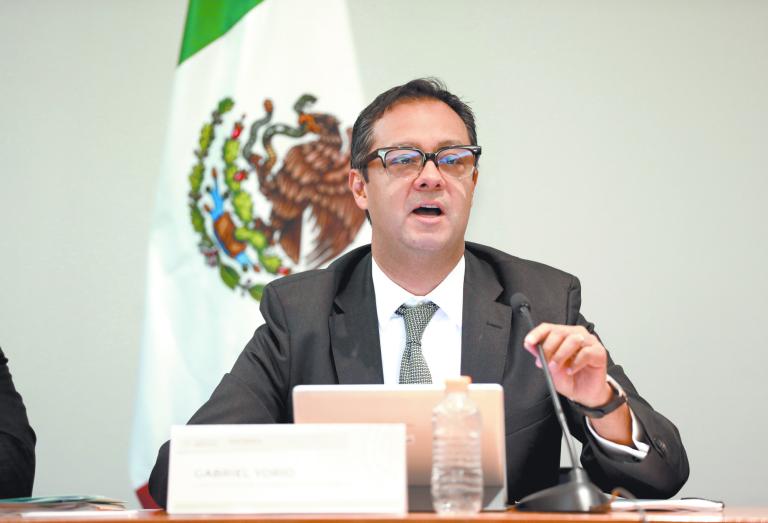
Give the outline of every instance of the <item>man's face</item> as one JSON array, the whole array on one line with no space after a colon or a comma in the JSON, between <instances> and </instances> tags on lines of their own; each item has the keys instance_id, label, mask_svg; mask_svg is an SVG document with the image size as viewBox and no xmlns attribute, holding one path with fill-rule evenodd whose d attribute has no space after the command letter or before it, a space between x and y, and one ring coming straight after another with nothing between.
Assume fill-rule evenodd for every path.
<instances>
[{"instance_id":1,"label":"man's face","mask_svg":"<svg viewBox=\"0 0 768 523\"><path fill-rule=\"evenodd\" d=\"M390 256L426 253L430 252L453 256L463 254L465 230L467 226L477 174L458 179L442 175L433 162L428 161L419 175L413 179L397 178L387 174L380 160L376 159L368 165L368 183L363 182L362 173L354 169L350 175L350 183L357 205L370 213L372 228L372 243L375 251L385 252ZM374 125L372 150L385 147L398 146L416 147L426 152L432 152L445 145L468 145L470 140L462 119L445 103L431 99L400 102L387 111ZM425 211L424 207L437 207L438 211L433 210Z\"/></svg>"}]
</instances>

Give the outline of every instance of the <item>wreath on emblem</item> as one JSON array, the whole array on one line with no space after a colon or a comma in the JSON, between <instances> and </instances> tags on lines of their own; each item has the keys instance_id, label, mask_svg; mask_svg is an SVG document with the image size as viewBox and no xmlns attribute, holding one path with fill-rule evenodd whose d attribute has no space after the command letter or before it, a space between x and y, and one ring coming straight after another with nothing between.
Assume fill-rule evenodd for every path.
<instances>
[{"instance_id":1,"label":"wreath on emblem","mask_svg":"<svg viewBox=\"0 0 768 523\"><path fill-rule=\"evenodd\" d=\"M297 120L295 125L272 123L273 103L268 99L263 101L264 115L250 124L246 133L245 114L230 124L230 129L221 146L220 162L216 165L209 156L217 134L236 103L230 98L222 99L200 131L195 163L189 175L189 209L192 226L199 238L198 247L208 266L217 269L221 280L228 287L260 302L265 284L275 278L289 274L297 269L318 267L342 253L353 241L365 220L364 213L356 206L347 185L351 154L344 147L338 119L331 114L307 112L308 108L316 102L316 97L305 93L294 104ZM274 142L277 137L303 141L290 147L280 163ZM311 225L311 238L302 238L305 224ZM347 142L352 129L347 129Z\"/></svg>"}]
</instances>

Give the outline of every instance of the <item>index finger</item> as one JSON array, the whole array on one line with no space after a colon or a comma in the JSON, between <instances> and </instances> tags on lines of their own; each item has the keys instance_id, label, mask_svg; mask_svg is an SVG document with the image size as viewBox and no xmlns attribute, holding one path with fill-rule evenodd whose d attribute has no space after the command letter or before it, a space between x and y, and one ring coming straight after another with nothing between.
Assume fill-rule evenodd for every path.
<instances>
[{"instance_id":1,"label":"index finger","mask_svg":"<svg viewBox=\"0 0 768 523\"><path fill-rule=\"evenodd\" d=\"M530 330L524 339L524 344L527 349L531 350L535 349L536 345L542 342L552 331L555 326L554 324L546 323L542 323Z\"/></svg>"}]
</instances>

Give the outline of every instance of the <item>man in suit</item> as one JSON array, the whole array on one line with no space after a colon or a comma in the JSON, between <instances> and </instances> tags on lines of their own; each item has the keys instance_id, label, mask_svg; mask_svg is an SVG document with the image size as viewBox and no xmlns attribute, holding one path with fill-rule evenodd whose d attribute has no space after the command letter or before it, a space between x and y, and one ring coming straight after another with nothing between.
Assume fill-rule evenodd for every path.
<instances>
[{"instance_id":1,"label":"man in suit","mask_svg":"<svg viewBox=\"0 0 768 523\"><path fill-rule=\"evenodd\" d=\"M297 384L442 382L447 376L468 375L475 381L504 385L509 500L514 500L557 483L561 435L533 347L541 342L574 434L584 443L581 460L595 482L606 491L619 485L642 497L671 497L689 476L687 459L677 429L640 397L620 367L614 364L590 324L580 313L580 287L577 278L544 265L520 259L464 240L478 169L479 148L471 109L436 80L415 80L379 95L358 117L352 132L352 167L348 183L358 206L368 214L372 228L372 243L343 256L327 268L276 280L265 289L260 309L265 320L205 405L191 418L190 423L291 423L293 416L290 390ZM149 482L150 493L162 507L166 503L168 443L161 448ZM507 303L516 291L527 294L542 325L529 332Z\"/></svg>"},{"instance_id":2,"label":"man in suit","mask_svg":"<svg viewBox=\"0 0 768 523\"><path fill-rule=\"evenodd\" d=\"M35 450L36 436L29 424L22 398L15 388L7 365L8 361L0 348L0 498L31 496L35 469Z\"/></svg>"}]
</instances>

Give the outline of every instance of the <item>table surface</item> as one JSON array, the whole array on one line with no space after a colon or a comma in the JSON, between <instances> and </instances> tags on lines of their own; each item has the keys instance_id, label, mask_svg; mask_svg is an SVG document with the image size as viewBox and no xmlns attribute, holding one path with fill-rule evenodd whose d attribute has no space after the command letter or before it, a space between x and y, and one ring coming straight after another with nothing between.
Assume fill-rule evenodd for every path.
<instances>
[{"instance_id":1,"label":"table surface","mask_svg":"<svg viewBox=\"0 0 768 523\"><path fill-rule=\"evenodd\" d=\"M468 517L439 517L432 513L412 513L400 516L374 515L169 515L162 511L102 511L96 515L92 512L79 513L75 511L65 514L43 514L32 517L16 515L0 514L0 521L18 523L22 522L49 523L83 522L106 523L117 521L140 521L144 523L198 523L203 522L220 523L313 523L338 521L344 523L396 523L449 522L453 523L466 522L494 523L541 522L563 523L588 522L634 523L642 520L641 516L634 512L614 512L607 514L527 513L518 512L513 509L503 512L487 512ZM697 523L768 523L768 507L727 507L723 512L648 512L646 520L653 522L680 523L690 522Z\"/></svg>"}]
</instances>

